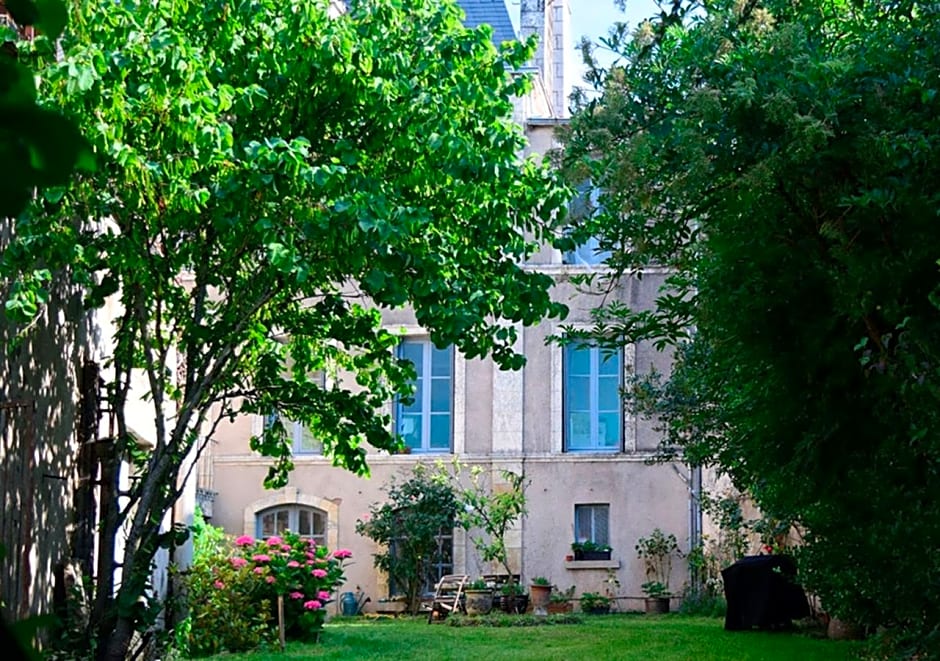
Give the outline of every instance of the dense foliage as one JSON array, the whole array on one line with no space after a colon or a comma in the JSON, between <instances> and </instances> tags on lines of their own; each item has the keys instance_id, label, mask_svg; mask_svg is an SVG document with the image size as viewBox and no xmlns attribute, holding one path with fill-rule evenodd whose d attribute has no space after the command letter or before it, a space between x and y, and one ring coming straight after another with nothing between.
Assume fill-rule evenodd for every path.
<instances>
[{"instance_id":1,"label":"dense foliage","mask_svg":"<svg viewBox=\"0 0 940 661\"><path fill-rule=\"evenodd\" d=\"M205 2L75 2L59 59L43 61L40 95L72 117L96 149L100 168L67 190L46 191L15 223L13 243L0 255L0 274L13 293L7 307L12 322L25 323L46 295L47 275L60 269L85 288L85 308L105 305L113 323L102 336L114 340L107 386L118 429L100 479L117 484L119 460L132 455L139 478L104 508L92 623L102 658L123 659L135 629L147 628L154 613L140 610L156 549L179 541L175 530L162 535L158 525L177 496L184 459L208 442L220 421L241 414L281 414L310 428L337 465L366 474L366 444L387 449L397 447L386 413L388 400L408 393L412 366L394 357L395 334L382 327L378 309L408 305L437 345L453 344L470 358L489 354L502 367L519 368L524 359L512 350L519 326L565 311L549 298L550 277L520 268L566 196L546 167L520 157L525 139L512 121L512 98L528 90L528 80L514 74L527 59L532 47L510 43L497 53L487 29L466 30L454 3L428 0L360 0L338 15L328 1L212 0ZM251 447L274 460L267 484L282 485L292 465L290 442L283 425L270 425ZM138 453L128 421L128 404L144 396L152 408L153 450ZM123 568L120 585L112 580L115 562ZM120 557L114 535L126 528Z\"/></svg>"},{"instance_id":2,"label":"dense foliage","mask_svg":"<svg viewBox=\"0 0 940 661\"><path fill-rule=\"evenodd\" d=\"M94 161L91 150L75 125L54 108L43 107L37 100L34 72L27 66L34 52L52 53L55 43L65 26L67 13L62 0L8 0L2 4L9 11L18 31L5 22L0 22L0 163L5 174L0 180L0 219L14 216L21 212L37 187L65 185L74 168L94 170ZM19 300L30 305L33 314L38 302L27 297ZM16 43L25 36L31 37L31 43Z\"/></svg>"},{"instance_id":3,"label":"dense foliage","mask_svg":"<svg viewBox=\"0 0 940 661\"><path fill-rule=\"evenodd\" d=\"M414 466L408 479L399 481L394 479L386 486L387 500L371 505L368 518L357 521L356 531L378 543L381 548L373 556L375 566L386 574L391 582L404 596L409 609L415 615L418 611L424 590L436 582L432 569L440 557L443 536L452 534L457 513L457 503L452 486L448 482L438 479L428 467L419 463Z\"/></svg>"},{"instance_id":4,"label":"dense foliage","mask_svg":"<svg viewBox=\"0 0 940 661\"><path fill-rule=\"evenodd\" d=\"M198 512L193 528L194 555L192 564L182 577L183 599L187 606L187 617L175 627L176 646L185 656L198 657L227 651L235 652L253 649L264 643L276 641L276 632L272 630L274 611L267 585L244 564L231 562L236 553L233 540L220 529L207 524Z\"/></svg>"},{"instance_id":5,"label":"dense foliage","mask_svg":"<svg viewBox=\"0 0 940 661\"><path fill-rule=\"evenodd\" d=\"M192 656L206 656L224 651L235 652L247 650L278 639L278 597L283 601L283 625L287 640L317 641L325 621L327 604L332 602L335 589L343 582L343 563L351 554L342 548L332 553L324 546L290 532L260 540L245 535L233 541L209 526L202 526L202 532L197 528L196 535L204 538L184 581L189 616L178 628L177 640L183 651Z\"/></svg>"},{"instance_id":6,"label":"dense foliage","mask_svg":"<svg viewBox=\"0 0 940 661\"><path fill-rule=\"evenodd\" d=\"M563 162L575 182L589 176L602 191L597 211L581 231L601 234L618 274L655 266L669 266L671 275L654 311L634 311L618 305L598 312L595 333L611 343L649 339L678 348L672 379L637 383L640 409L662 416L669 444L683 449L690 461L717 464L771 516L796 522L805 532L801 574L831 613L870 625L886 625L916 633L920 647L940 646L940 556L927 550L940 546L940 333L937 212L940 207L940 7L933 2L720 0L701 3L672 2L661 16L631 32L616 29L607 41L622 57L600 76L604 87L598 99L586 100L572 122Z\"/></svg>"}]
</instances>

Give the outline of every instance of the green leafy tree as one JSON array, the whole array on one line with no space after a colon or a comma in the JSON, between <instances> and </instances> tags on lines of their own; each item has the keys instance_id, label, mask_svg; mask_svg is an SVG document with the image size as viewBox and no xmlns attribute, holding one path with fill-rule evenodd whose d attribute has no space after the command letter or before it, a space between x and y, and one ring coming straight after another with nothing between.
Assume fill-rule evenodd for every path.
<instances>
[{"instance_id":1,"label":"green leafy tree","mask_svg":"<svg viewBox=\"0 0 940 661\"><path fill-rule=\"evenodd\" d=\"M466 467L456 460L450 466L438 465L438 471L442 479L447 479L453 486L458 504L457 523L467 531L482 561L498 563L507 574L505 594L515 595L513 572L506 542L506 535L515 523L526 514L526 501L525 490L528 483L524 475L508 470L501 470L491 474L481 465Z\"/></svg>"},{"instance_id":2,"label":"green leafy tree","mask_svg":"<svg viewBox=\"0 0 940 661\"><path fill-rule=\"evenodd\" d=\"M101 167L69 189L38 198L16 224L16 240L0 257L0 273L14 286L10 318L22 323L32 311L17 298L45 296L43 279L24 276L39 268L66 271L86 288L85 305L94 308L111 296L116 303L109 389L118 433L102 460L104 480L117 486L119 459L132 455L139 478L103 507L93 622L100 658L124 659L135 629L149 626L143 600L157 547L178 542L177 531L161 535L158 525L180 492L183 462L206 444L221 420L238 415L277 412L312 429L336 465L367 474L366 447L396 448L385 409L392 396L407 396L414 367L394 357L395 334L382 328L379 309L409 305L437 345L453 344L468 357L490 355L501 367L520 368L524 359L513 351L518 326L563 313L564 307L549 300L550 277L519 267L544 235L545 224L564 204L566 193L544 165L520 157L525 138L512 121L512 98L528 90L528 80L515 75L532 48L512 43L497 53L487 29L467 30L453 2L361 0L337 16L326 1L110 2L78 2L62 42L63 58L42 68L41 97L63 108L95 146ZM154 449L137 452L127 414L128 402L144 393L132 390L132 375L142 375L155 423ZM283 485L293 460L283 425L273 425L251 443L253 449L274 459L266 484ZM315 374L325 371L356 379L331 379L325 388ZM119 585L112 578L115 561L123 568ZM125 529L120 557L114 537Z\"/></svg>"},{"instance_id":3,"label":"green leafy tree","mask_svg":"<svg viewBox=\"0 0 940 661\"><path fill-rule=\"evenodd\" d=\"M717 464L773 518L795 522L807 533L800 553L802 578L821 596L826 610L855 621L915 632L921 646L940 645L939 556L923 551L940 545L940 407L940 319L938 303L940 99L938 95L940 12L934 2L813 2L717 0L688 13L691 3L673 2L661 16L630 31L614 30L607 41L621 56L607 71L594 71L603 88L572 120L563 161L574 182L589 177L602 190L597 211L578 231L602 234L617 276L655 265L668 267L670 276L653 311L614 306L597 311L595 333L602 342L650 340L678 349L672 378L636 382L637 406L660 417L668 445L682 450L690 461Z\"/></svg>"},{"instance_id":4,"label":"green leafy tree","mask_svg":"<svg viewBox=\"0 0 940 661\"><path fill-rule=\"evenodd\" d=\"M370 509L369 519L357 521L356 532L376 542L384 548L373 556L375 566L386 574L404 593L409 610L414 614L418 612L422 591L432 572L432 568L441 551L442 534L450 534L454 528L458 505L452 487L448 482L440 480L425 464L415 464L410 477L403 481L391 480L386 489L388 496L387 502L374 504Z\"/></svg>"}]
</instances>

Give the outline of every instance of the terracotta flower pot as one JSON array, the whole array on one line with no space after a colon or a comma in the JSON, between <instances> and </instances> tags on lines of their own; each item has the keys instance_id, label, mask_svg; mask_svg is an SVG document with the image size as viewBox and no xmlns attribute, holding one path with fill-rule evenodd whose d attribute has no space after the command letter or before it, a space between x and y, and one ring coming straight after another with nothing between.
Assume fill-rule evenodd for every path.
<instances>
[{"instance_id":1,"label":"terracotta flower pot","mask_svg":"<svg viewBox=\"0 0 940 661\"><path fill-rule=\"evenodd\" d=\"M536 615L547 615L548 611L547 608L550 601L552 587L548 585L531 584L530 587L530 594L533 613Z\"/></svg>"}]
</instances>

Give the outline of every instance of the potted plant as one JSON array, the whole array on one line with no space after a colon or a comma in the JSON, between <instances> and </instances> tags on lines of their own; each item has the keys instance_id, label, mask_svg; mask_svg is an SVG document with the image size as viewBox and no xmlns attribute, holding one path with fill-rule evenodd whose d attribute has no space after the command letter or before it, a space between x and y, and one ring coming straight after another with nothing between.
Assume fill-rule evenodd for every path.
<instances>
[{"instance_id":1,"label":"potted plant","mask_svg":"<svg viewBox=\"0 0 940 661\"><path fill-rule=\"evenodd\" d=\"M510 562L510 555L506 541L509 531L518 519L526 515L526 499L525 492L528 482L524 476L508 470L502 470L493 475L480 465L471 466L465 482L461 477L464 471L463 465L455 458L449 470L442 464L438 464L439 475L443 480L451 483L459 506L456 515L456 523L467 532L482 561L496 563L504 569L510 585L514 582L514 574Z\"/></svg>"},{"instance_id":2,"label":"potted plant","mask_svg":"<svg viewBox=\"0 0 940 661\"><path fill-rule=\"evenodd\" d=\"M523 587L517 583L513 582L508 582L500 588L501 597L500 604L501 610L507 613L521 614L525 612L528 606L528 594L526 594Z\"/></svg>"},{"instance_id":3,"label":"potted plant","mask_svg":"<svg viewBox=\"0 0 940 661\"><path fill-rule=\"evenodd\" d=\"M610 560L612 548L606 544L599 544L589 540L583 540L572 543L571 547L576 561L589 560Z\"/></svg>"},{"instance_id":4,"label":"potted plant","mask_svg":"<svg viewBox=\"0 0 940 661\"><path fill-rule=\"evenodd\" d=\"M573 599L576 587L573 585L565 590L553 589L550 595L549 603L547 609L550 614L570 613L572 609L572 605L571 600Z\"/></svg>"},{"instance_id":5,"label":"potted plant","mask_svg":"<svg viewBox=\"0 0 940 661\"><path fill-rule=\"evenodd\" d=\"M468 585L465 590L465 608L468 615L483 615L487 614L492 610L493 604L493 593L491 589L483 578L477 578Z\"/></svg>"},{"instance_id":6,"label":"potted plant","mask_svg":"<svg viewBox=\"0 0 940 661\"><path fill-rule=\"evenodd\" d=\"M641 587L646 596L645 608L647 613L668 613L670 596L669 581L671 573L673 556L681 556L675 535L667 534L657 527L648 537L641 538L636 545L637 556L644 562L647 581Z\"/></svg>"},{"instance_id":7,"label":"potted plant","mask_svg":"<svg viewBox=\"0 0 940 661\"><path fill-rule=\"evenodd\" d=\"M531 580L530 589L531 600L534 614L543 616L548 614L548 606L552 591L552 586L550 582L546 577L540 576L536 576Z\"/></svg>"},{"instance_id":8,"label":"potted plant","mask_svg":"<svg viewBox=\"0 0 940 661\"><path fill-rule=\"evenodd\" d=\"M585 592L581 596L580 601L581 611L590 614L604 614L609 613L611 600L606 596L599 593Z\"/></svg>"}]
</instances>

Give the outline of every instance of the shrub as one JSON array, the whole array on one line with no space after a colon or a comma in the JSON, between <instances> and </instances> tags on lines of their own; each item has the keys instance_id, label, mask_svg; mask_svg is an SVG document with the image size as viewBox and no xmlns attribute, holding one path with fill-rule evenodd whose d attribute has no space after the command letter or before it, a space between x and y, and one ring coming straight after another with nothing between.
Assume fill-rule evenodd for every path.
<instances>
[{"instance_id":1,"label":"shrub","mask_svg":"<svg viewBox=\"0 0 940 661\"><path fill-rule=\"evenodd\" d=\"M724 617L727 606L724 597L712 593L704 590L693 591L689 590L684 594L679 608L679 612L685 615L692 615L710 617Z\"/></svg>"},{"instance_id":2,"label":"shrub","mask_svg":"<svg viewBox=\"0 0 940 661\"><path fill-rule=\"evenodd\" d=\"M176 628L176 643L184 655L195 657L212 655L226 650L236 652L256 648L264 641L273 639L271 625L271 602L266 597L262 584L246 565L241 567L231 564L231 546L223 538L220 531L216 534L210 531L208 535L210 539L197 544L193 564L182 580L189 607L189 617Z\"/></svg>"},{"instance_id":3,"label":"shrub","mask_svg":"<svg viewBox=\"0 0 940 661\"><path fill-rule=\"evenodd\" d=\"M193 656L203 656L226 650L233 652L248 650L277 638L276 607L278 596L283 596L285 633L289 640L317 641L326 616L325 607L333 598L334 591L343 581L343 561L351 555L348 550L340 550L330 553L327 548L291 532L264 540L243 536L232 542L207 525L205 537L196 547L194 562L184 580L190 611L189 617L177 630L177 641L183 652Z\"/></svg>"},{"instance_id":4,"label":"shrub","mask_svg":"<svg viewBox=\"0 0 940 661\"><path fill-rule=\"evenodd\" d=\"M455 627L525 627L572 624L579 624L584 621L581 615L571 613L551 615L542 617L529 614L513 615L502 613L494 613L490 614L472 617L455 613L444 620L447 625Z\"/></svg>"}]
</instances>

